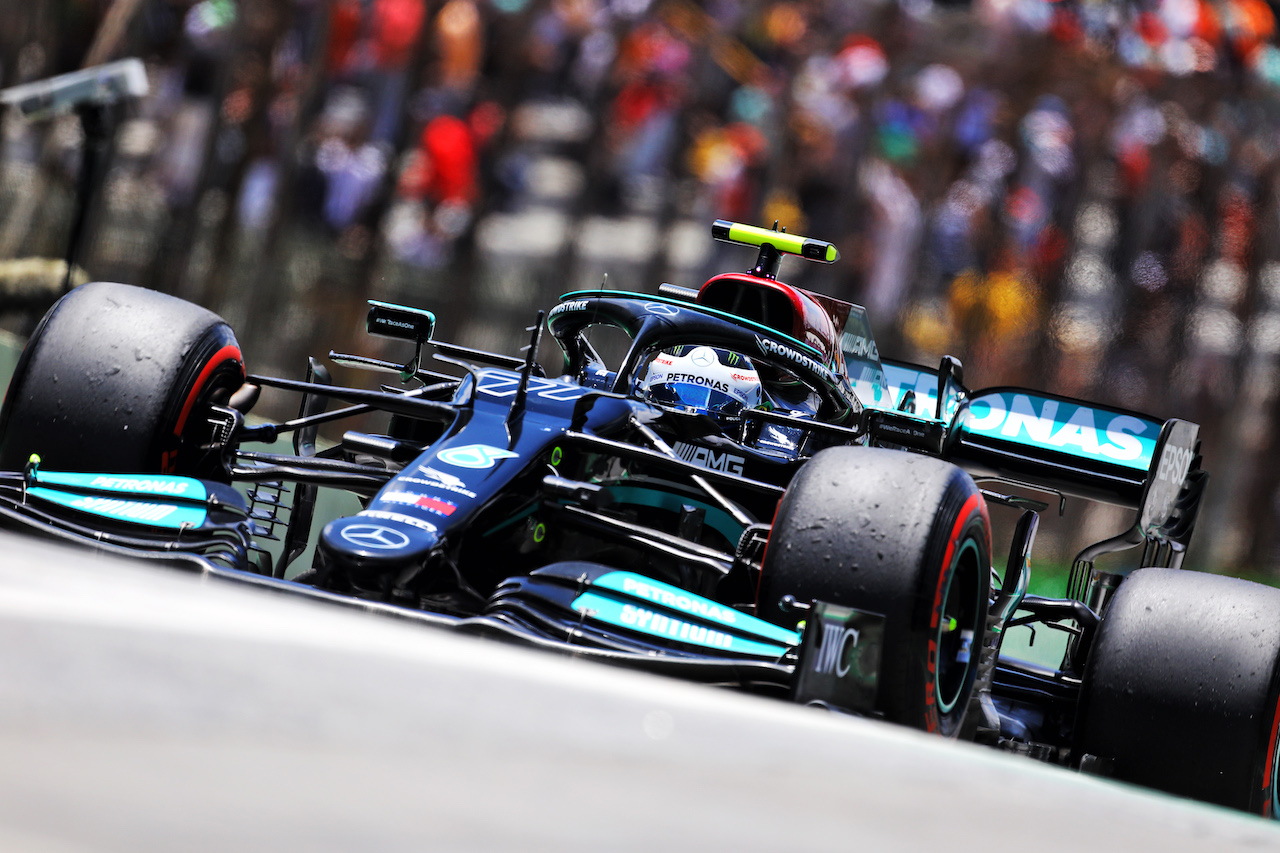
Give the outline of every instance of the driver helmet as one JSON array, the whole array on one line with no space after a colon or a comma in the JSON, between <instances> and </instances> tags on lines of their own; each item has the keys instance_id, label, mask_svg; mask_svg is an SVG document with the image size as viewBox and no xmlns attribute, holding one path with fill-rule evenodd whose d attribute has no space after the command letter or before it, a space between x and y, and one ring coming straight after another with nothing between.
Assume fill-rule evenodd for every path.
<instances>
[{"instance_id":1,"label":"driver helmet","mask_svg":"<svg viewBox=\"0 0 1280 853\"><path fill-rule=\"evenodd\" d=\"M643 370L639 372L636 389L642 399L663 406L700 414L708 414L720 420L738 421L743 410L760 407L765 401L759 374L750 359L732 351L708 346L680 345L656 352Z\"/></svg>"}]
</instances>

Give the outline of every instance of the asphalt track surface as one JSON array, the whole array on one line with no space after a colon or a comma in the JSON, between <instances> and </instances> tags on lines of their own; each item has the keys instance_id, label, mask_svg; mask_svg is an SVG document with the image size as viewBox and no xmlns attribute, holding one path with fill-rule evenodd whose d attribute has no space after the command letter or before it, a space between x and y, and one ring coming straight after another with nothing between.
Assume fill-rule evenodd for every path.
<instances>
[{"instance_id":1,"label":"asphalt track surface","mask_svg":"<svg viewBox=\"0 0 1280 853\"><path fill-rule=\"evenodd\" d=\"M84 554L5 534L0 549L0 851L300 850L628 850L773 851L842 849L863 851L1116 850L1207 851L1280 849L1280 829L1262 821L893 727L540 653L160 568Z\"/></svg>"}]
</instances>

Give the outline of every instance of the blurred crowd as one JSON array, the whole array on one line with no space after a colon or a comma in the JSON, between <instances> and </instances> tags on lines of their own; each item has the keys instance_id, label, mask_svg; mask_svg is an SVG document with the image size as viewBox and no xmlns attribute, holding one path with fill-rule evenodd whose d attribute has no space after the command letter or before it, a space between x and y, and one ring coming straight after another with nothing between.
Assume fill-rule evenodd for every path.
<instances>
[{"instance_id":1,"label":"blurred crowd","mask_svg":"<svg viewBox=\"0 0 1280 853\"><path fill-rule=\"evenodd\" d=\"M74 69L86 60L136 55L147 61L153 94L122 115L112 169L98 197L92 248L82 260L91 276L143 283L207 304L233 321L259 368L296 373L300 358L355 335L363 299L390 295L450 313L441 324L477 344L507 306L513 331L553 298L601 269L624 271L618 286L653 290L662 279L688 284L751 259L709 246L689 252L683 224L708 234L712 218L772 225L837 243L843 259L829 268L788 263L782 277L868 306L884 353L931 362L948 352L963 358L968 385L1027 384L1202 424L1206 462L1214 477L1192 563L1280 575L1280 60L1275 9L1265 0L972 0L432 0L47 0L0 10L0 87ZM7 116L0 145L0 259L63 254L80 138L73 119L35 127Z\"/></svg>"}]
</instances>

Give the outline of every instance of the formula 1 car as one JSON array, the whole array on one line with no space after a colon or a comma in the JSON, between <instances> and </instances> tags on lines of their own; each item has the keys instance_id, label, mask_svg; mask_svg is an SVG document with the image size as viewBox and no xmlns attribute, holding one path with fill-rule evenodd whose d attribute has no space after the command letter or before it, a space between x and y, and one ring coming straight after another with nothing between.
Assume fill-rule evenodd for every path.
<instances>
[{"instance_id":1,"label":"formula 1 car","mask_svg":"<svg viewBox=\"0 0 1280 853\"><path fill-rule=\"evenodd\" d=\"M333 384L328 367L312 358L304 380L246 374L240 348L226 323L202 307L121 283L90 283L68 293L44 317L24 350L0 414L0 517L7 526L197 568L214 575L575 655L861 714L1257 813L1275 813L1277 706L1280 699L1280 591L1180 569L1205 487L1196 425L1018 388L965 389L960 362L945 356L937 369L881 358L863 308L777 280L784 255L831 263L835 246L782 232L717 221L712 236L759 250L750 272L718 274L696 290L664 284L655 294L610 290L571 292L536 323L523 357L484 352L433 339L434 315L418 308L371 301L367 331L413 345L407 362L330 352L335 366L393 374L400 381L372 390ZM1132 527L1081 552L1063 599L1028 595L1030 555L1044 501L1105 500L1135 511ZM1061 666L1049 669L1000 655L1005 631L1032 622L1071 634ZM299 415L281 423L245 419L263 387L299 394ZM350 430L328 448L317 440L320 425L373 412L388 416L379 434ZM328 521L315 517L319 488L354 493L363 509ZM1017 514L1005 560L993 552L989 509ZM626 335L625 353L611 363L599 353L600 335L619 330ZM1100 569L1097 558L1140 546L1134 567ZM559 372L540 367L544 331L564 353ZM292 454L253 448L291 436ZM442 373L423 365L430 350Z\"/></svg>"}]
</instances>

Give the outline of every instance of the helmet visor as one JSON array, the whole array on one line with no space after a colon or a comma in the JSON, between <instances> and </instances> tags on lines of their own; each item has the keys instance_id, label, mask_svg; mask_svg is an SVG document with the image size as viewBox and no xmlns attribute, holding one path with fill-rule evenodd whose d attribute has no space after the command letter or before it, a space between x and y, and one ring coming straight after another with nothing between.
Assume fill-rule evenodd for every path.
<instances>
[{"instance_id":1,"label":"helmet visor","mask_svg":"<svg viewBox=\"0 0 1280 853\"><path fill-rule=\"evenodd\" d=\"M738 417L744 409L743 401L729 394L707 386L684 382L671 382L652 385L648 390L648 398L655 403L692 410L717 416Z\"/></svg>"}]
</instances>

